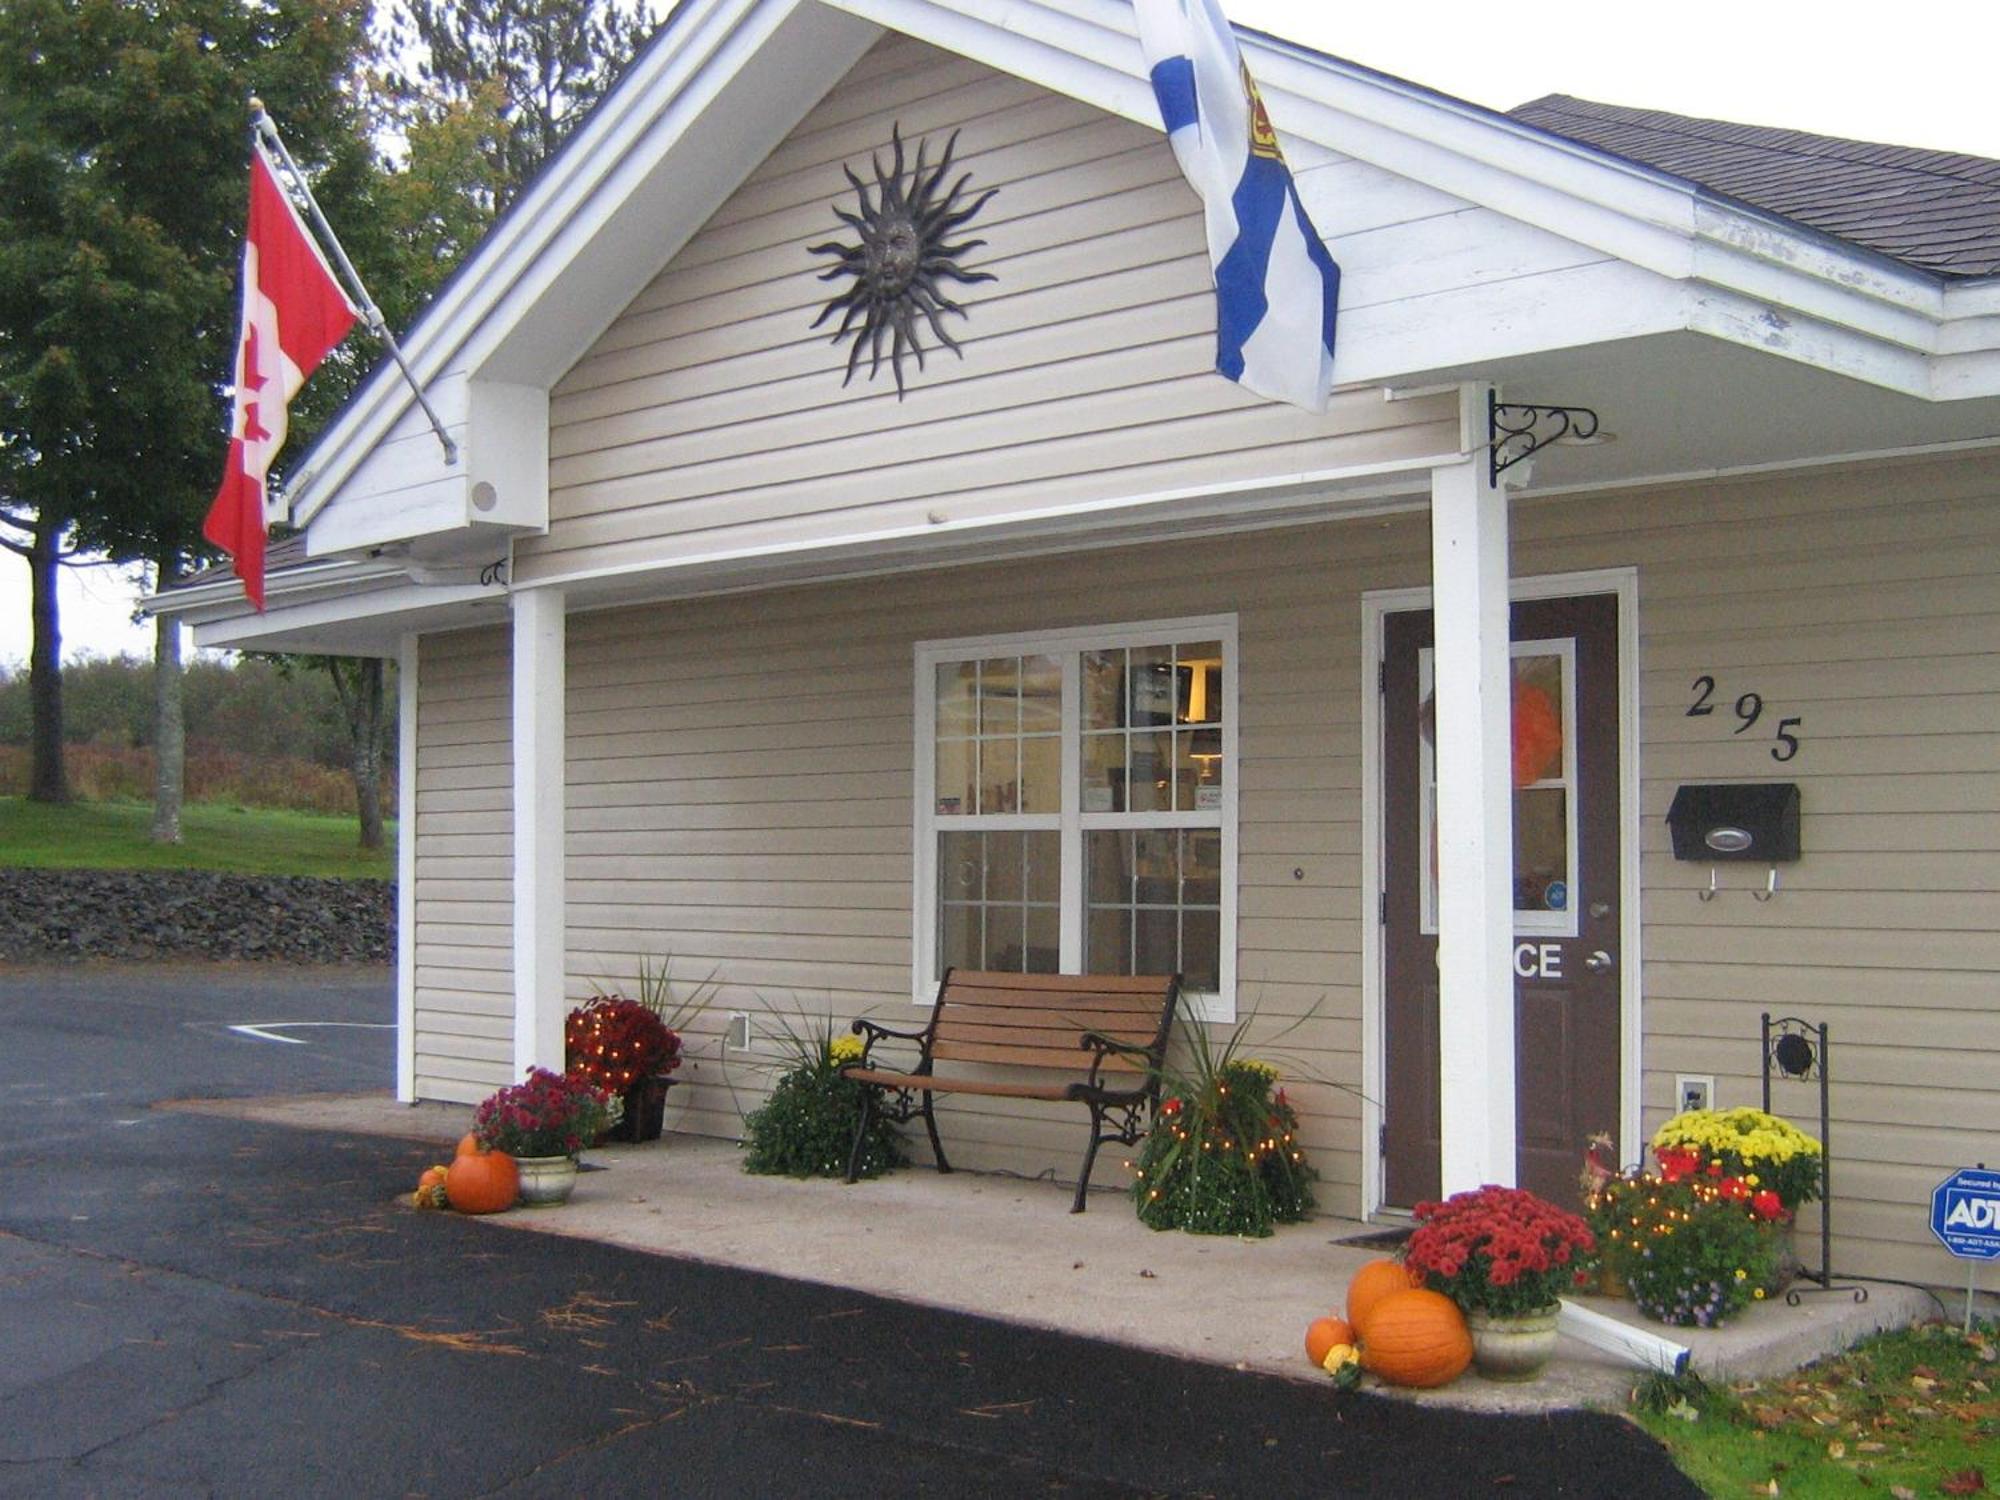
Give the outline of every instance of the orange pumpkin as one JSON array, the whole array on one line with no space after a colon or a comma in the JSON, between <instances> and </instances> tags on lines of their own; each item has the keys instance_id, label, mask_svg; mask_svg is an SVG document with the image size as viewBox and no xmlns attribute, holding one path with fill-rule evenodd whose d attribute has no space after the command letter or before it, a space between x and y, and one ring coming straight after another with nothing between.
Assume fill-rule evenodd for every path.
<instances>
[{"instance_id":1,"label":"orange pumpkin","mask_svg":"<svg viewBox=\"0 0 2000 1500\"><path fill-rule=\"evenodd\" d=\"M424 1171L420 1178L419 1189L429 1189L442 1186L448 1174L448 1168L444 1166L432 1166Z\"/></svg>"},{"instance_id":2,"label":"orange pumpkin","mask_svg":"<svg viewBox=\"0 0 2000 1500\"><path fill-rule=\"evenodd\" d=\"M1374 1306L1362 1341L1362 1367L1393 1385L1421 1388L1441 1386L1457 1378L1472 1362L1472 1346L1462 1313L1447 1296L1427 1289L1410 1289L1391 1293Z\"/></svg>"},{"instance_id":3,"label":"orange pumpkin","mask_svg":"<svg viewBox=\"0 0 2000 1500\"><path fill-rule=\"evenodd\" d=\"M455 1157L461 1157L481 1153L487 1149L479 1140L475 1134L469 1132L459 1139L455 1152Z\"/></svg>"},{"instance_id":4,"label":"orange pumpkin","mask_svg":"<svg viewBox=\"0 0 2000 1500\"><path fill-rule=\"evenodd\" d=\"M1366 1263L1357 1270L1348 1286L1346 1302L1346 1319L1356 1333L1365 1339L1367 1335L1366 1327L1371 1311L1386 1295L1411 1289L1421 1284L1421 1278L1400 1262L1389 1258L1380 1258Z\"/></svg>"},{"instance_id":5,"label":"orange pumpkin","mask_svg":"<svg viewBox=\"0 0 2000 1500\"><path fill-rule=\"evenodd\" d=\"M1309 1327L1306 1336L1306 1351L1314 1367L1323 1367L1329 1350L1336 1346L1353 1344L1355 1340L1353 1330L1345 1320L1331 1315L1315 1320Z\"/></svg>"},{"instance_id":6,"label":"orange pumpkin","mask_svg":"<svg viewBox=\"0 0 2000 1500\"><path fill-rule=\"evenodd\" d=\"M498 1212L512 1207L518 1196L519 1185L518 1170L513 1157L501 1152L472 1152L458 1156L447 1170L445 1185L446 1197L453 1208L468 1215Z\"/></svg>"}]
</instances>

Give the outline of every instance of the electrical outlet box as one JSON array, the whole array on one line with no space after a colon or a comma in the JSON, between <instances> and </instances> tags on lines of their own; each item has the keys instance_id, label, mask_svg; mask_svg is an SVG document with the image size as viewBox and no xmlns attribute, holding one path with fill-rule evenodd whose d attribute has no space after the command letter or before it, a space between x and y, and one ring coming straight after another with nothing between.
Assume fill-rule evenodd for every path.
<instances>
[{"instance_id":1,"label":"electrical outlet box","mask_svg":"<svg viewBox=\"0 0 2000 1500\"><path fill-rule=\"evenodd\" d=\"M1711 1108L1714 1095L1714 1078L1710 1075L1677 1075L1675 1089L1676 1108L1680 1111L1703 1110Z\"/></svg>"},{"instance_id":2,"label":"electrical outlet box","mask_svg":"<svg viewBox=\"0 0 2000 1500\"><path fill-rule=\"evenodd\" d=\"M731 1012L728 1016L724 1037L725 1050L742 1052L750 1049L750 1018L747 1012Z\"/></svg>"}]
</instances>

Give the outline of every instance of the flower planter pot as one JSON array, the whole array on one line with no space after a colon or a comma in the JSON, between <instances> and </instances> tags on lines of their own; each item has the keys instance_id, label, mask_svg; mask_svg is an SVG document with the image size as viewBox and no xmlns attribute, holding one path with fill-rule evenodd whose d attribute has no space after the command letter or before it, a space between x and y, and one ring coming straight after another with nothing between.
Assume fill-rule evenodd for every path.
<instances>
[{"instance_id":1,"label":"flower planter pot","mask_svg":"<svg viewBox=\"0 0 2000 1500\"><path fill-rule=\"evenodd\" d=\"M623 1095L624 1111L618 1122L607 1129L600 1138L605 1141L638 1143L657 1140L662 1136L664 1107L668 1091L678 1081L664 1076L657 1076L640 1080Z\"/></svg>"},{"instance_id":2,"label":"flower planter pot","mask_svg":"<svg viewBox=\"0 0 2000 1500\"><path fill-rule=\"evenodd\" d=\"M567 1201L575 1185L578 1174L578 1163L574 1157L565 1155L548 1157L523 1157L515 1159L519 1177L519 1203L525 1207L555 1206Z\"/></svg>"},{"instance_id":3,"label":"flower planter pot","mask_svg":"<svg viewBox=\"0 0 2000 1500\"><path fill-rule=\"evenodd\" d=\"M1498 1381L1521 1381L1535 1378L1553 1355L1557 1344L1560 1303L1536 1311L1517 1315L1495 1315L1479 1310L1468 1310L1465 1315L1473 1346L1473 1367L1482 1378Z\"/></svg>"}]
</instances>

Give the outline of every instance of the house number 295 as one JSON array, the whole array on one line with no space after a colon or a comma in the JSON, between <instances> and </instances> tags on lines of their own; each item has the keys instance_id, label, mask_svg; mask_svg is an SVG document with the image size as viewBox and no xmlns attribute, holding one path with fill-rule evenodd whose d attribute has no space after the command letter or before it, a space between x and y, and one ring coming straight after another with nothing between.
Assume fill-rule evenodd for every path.
<instances>
[{"instance_id":1,"label":"house number 295","mask_svg":"<svg viewBox=\"0 0 2000 1500\"><path fill-rule=\"evenodd\" d=\"M1776 742L1770 749L1771 758L1780 762L1791 761L1799 751L1802 716L1787 716L1779 719L1773 737ZM1755 727L1763 717L1766 702L1760 692L1748 691L1738 696L1732 707L1737 726L1731 733L1740 736ZM1714 675L1704 674L1697 677L1692 685L1694 701L1685 712L1687 717L1705 717L1715 714L1717 683Z\"/></svg>"}]
</instances>

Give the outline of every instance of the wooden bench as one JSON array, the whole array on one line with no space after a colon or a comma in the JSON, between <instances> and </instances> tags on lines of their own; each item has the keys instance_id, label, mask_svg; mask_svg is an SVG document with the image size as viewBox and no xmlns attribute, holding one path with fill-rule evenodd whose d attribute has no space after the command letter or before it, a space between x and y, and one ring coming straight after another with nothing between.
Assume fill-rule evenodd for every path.
<instances>
[{"instance_id":1,"label":"wooden bench","mask_svg":"<svg viewBox=\"0 0 2000 1500\"><path fill-rule=\"evenodd\" d=\"M928 1024L920 1031L898 1031L861 1018L850 1029L865 1040L862 1055L842 1071L866 1087L846 1180L855 1182L866 1137L877 1116L903 1123L921 1113L940 1173L952 1171L939 1139L932 1100L939 1092L1084 1104L1090 1113L1090 1134L1071 1212L1082 1212L1096 1153L1107 1140L1133 1146L1145 1135L1160 1091L1160 1073L1178 1002L1179 976L1078 976L952 970L943 976ZM908 1071L893 1071L874 1062L874 1047L883 1040L917 1043L919 1059ZM974 1066L978 1071L936 1072L939 1063ZM1053 1071L1083 1076L1050 1077Z\"/></svg>"}]
</instances>

